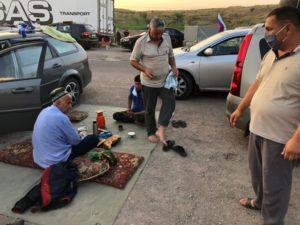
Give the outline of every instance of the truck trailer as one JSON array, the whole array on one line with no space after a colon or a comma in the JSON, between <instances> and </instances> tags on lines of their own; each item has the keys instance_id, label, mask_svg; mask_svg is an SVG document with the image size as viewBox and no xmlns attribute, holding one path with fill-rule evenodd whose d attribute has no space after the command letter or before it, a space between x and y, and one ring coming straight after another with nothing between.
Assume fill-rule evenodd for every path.
<instances>
[{"instance_id":1,"label":"truck trailer","mask_svg":"<svg viewBox=\"0 0 300 225\"><path fill-rule=\"evenodd\" d=\"M66 21L70 22L87 24L92 25L101 36L105 36L109 37L114 35L114 0L49 0L0 0L0 26L18 25L21 22L27 21L34 22L39 18L41 25L49 25Z\"/></svg>"}]
</instances>

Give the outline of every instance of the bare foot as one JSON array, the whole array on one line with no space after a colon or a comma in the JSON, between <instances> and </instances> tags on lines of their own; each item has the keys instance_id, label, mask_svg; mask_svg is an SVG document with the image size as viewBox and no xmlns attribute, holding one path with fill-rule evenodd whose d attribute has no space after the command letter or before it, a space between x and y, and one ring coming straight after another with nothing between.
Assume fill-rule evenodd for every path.
<instances>
[{"instance_id":1,"label":"bare foot","mask_svg":"<svg viewBox=\"0 0 300 225\"><path fill-rule=\"evenodd\" d=\"M164 145L167 145L166 138L163 130L162 129L158 129L155 134L160 140Z\"/></svg>"},{"instance_id":2,"label":"bare foot","mask_svg":"<svg viewBox=\"0 0 300 225\"><path fill-rule=\"evenodd\" d=\"M240 204L245 207L250 209L259 210L261 210L256 206L255 201L255 200L251 198L243 198L241 199L240 200Z\"/></svg>"},{"instance_id":3,"label":"bare foot","mask_svg":"<svg viewBox=\"0 0 300 225\"><path fill-rule=\"evenodd\" d=\"M157 137L154 135L150 135L148 138L149 141L153 143L157 143L158 141Z\"/></svg>"}]
</instances>

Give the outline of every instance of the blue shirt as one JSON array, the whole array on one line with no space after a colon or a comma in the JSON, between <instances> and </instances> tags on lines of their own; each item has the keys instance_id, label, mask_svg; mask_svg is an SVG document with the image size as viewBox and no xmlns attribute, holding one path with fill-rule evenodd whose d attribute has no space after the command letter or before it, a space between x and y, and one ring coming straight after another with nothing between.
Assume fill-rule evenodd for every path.
<instances>
[{"instance_id":1,"label":"blue shirt","mask_svg":"<svg viewBox=\"0 0 300 225\"><path fill-rule=\"evenodd\" d=\"M133 84L130 89L128 98L132 100L132 106L131 110L134 112L139 112L144 111L144 106L143 99L141 94L141 90L140 92L134 91L135 87ZM136 94L133 94L134 93Z\"/></svg>"},{"instance_id":2,"label":"blue shirt","mask_svg":"<svg viewBox=\"0 0 300 225\"><path fill-rule=\"evenodd\" d=\"M52 105L42 110L37 119L35 123L32 137L33 149L33 156L34 162L43 168L46 168L54 164L67 161L67 160L70 155L72 150L72 146L79 144L81 140L81 138L73 126L67 115L60 111L57 107Z\"/></svg>"}]
</instances>

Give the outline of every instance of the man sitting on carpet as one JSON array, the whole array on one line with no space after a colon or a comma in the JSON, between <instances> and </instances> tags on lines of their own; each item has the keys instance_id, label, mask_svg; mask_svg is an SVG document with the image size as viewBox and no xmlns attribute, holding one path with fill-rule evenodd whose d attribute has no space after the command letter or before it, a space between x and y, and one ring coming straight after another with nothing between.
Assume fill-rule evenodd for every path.
<instances>
[{"instance_id":1,"label":"man sitting on carpet","mask_svg":"<svg viewBox=\"0 0 300 225\"><path fill-rule=\"evenodd\" d=\"M62 88L57 88L50 93L53 104L41 111L35 123L32 137L33 151L33 156L34 162L43 168L45 168L58 163L67 161L84 154L97 146L99 140L97 135L89 135L82 139L72 125L69 118L66 114L72 109L72 96Z\"/></svg>"},{"instance_id":2,"label":"man sitting on carpet","mask_svg":"<svg viewBox=\"0 0 300 225\"><path fill-rule=\"evenodd\" d=\"M129 93L128 100L128 109L127 111L117 112L113 114L113 118L117 121L127 123L134 123L142 125L146 124L145 123L145 116L144 105L142 96L141 91L142 87L141 84L140 75L136 75L134 79L135 84L131 86Z\"/></svg>"}]
</instances>

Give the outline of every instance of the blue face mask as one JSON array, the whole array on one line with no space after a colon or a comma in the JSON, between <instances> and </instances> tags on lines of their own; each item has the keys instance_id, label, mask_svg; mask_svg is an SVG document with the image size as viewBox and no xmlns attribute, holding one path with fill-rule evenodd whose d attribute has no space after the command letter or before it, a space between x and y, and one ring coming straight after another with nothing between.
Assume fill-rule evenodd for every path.
<instances>
[{"instance_id":1,"label":"blue face mask","mask_svg":"<svg viewBox=\"0 0 300 225\"><path fill-rule=\"evenodd\" d=\"M284 39L283 41L279 41L277 38L277 35L282 32L287 25L286 25L280 29L276 34L269 34L271 35L265 34L265 39L267 43L270 47L271 48L275 51L277 51L281 49L282 47L282 43L283 45Z\"/></svg>"}]
</instances>

